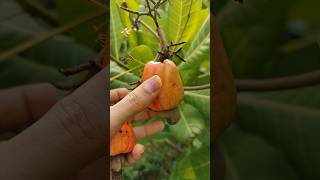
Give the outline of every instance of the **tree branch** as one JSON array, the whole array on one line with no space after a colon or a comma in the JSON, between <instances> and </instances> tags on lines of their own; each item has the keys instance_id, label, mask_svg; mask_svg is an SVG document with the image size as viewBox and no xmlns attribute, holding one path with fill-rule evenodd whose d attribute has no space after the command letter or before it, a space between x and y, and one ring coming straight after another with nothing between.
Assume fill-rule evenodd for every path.
<instances>
[{"instance_id":1,"label":"tree branch","mask_svg":"<svg viewBox=\"0 0 320 180\"><path fill-rule=\"evenodd\" d=\"M137 11L127 8L124 4L120 5L120 8L123 10L133 14L137 15L133 23L136 27L138 22L139 24L139 18L142 16L148 16L152 18L154 23L156 27L156 30L157 38L160 42L160 51L168 51L167 48L167 41L163 32L159 25L157 18L157 10L161 5L167 1L168 0L160 0L153 5L153 7L151 7L149 0L146 0L147 11L145 12L141 12ZM158 60L160 59L159 54L158 54L156 58L156 60ZM153 32L152 30L151 32Z\"/></svg>"},{"instance_id":2,"label":"tree branch","mask_svg":"<svg viewBox=\"0 0 320 180\"><path fill-rule=\"evenodd\" d=\"M147 12L141 12L133 10L123 6L120 6L121 10L122 8L123 10L136 15L141 16L145 15L149 15L149 13Z\"/></svg>"},{"instance_id":3,"label":"tree branch","mask_svg":"<svg viewBox=\"0 0 320 180\"><path fill-rule=\"evenodd\" d=\"M281 90L297 88L315 85L320 84L320 70L315 71L307 73L304 74L291 76L276 78L269 79L253 80L247 79L249 80L236 80L236 85L238 92L252 91L256 92L263 91L270 91Z\"/></svg>"}]
</instances>

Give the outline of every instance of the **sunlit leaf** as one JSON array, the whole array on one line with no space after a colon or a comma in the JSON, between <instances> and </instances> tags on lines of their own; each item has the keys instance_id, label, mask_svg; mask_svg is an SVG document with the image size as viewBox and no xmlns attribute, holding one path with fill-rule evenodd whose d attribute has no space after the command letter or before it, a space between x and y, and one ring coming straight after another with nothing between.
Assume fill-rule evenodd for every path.
<instances>
[{"instance_id":1,"label":"sunlit leaf","mask_svg":"<svg viewBox=\"0 0 320 180\"><path fill-rule=\"evenodd\" d=\"M141 45L134 48L129 52L128 63L130 69L142 64L144 64L154 59L154 56L151 49L147 46L145 45ZM135 71L133 71L134 74L138 76L142 76L141 75L143 68L142 66L141 68Z\"/></svg>"},{"instance_id":2,"label":"sunlit leaf","mask_svg":"<svg viewBox=\"0 0 320 180\"><path fill-rule=\"evenodd\" d=\"M188 180L205 179L210 179L210 159L208 158L210 155L210 147L208 146L204 146L199 149L194 149L190 152L187 152L184 154L182 156L176 163L173 172L170 177L171 180L180 179Z\"/></svg>"},{"instance_id":3,"label":"sunlit leaf","mask_svg":"<svg viewBox=\"0 0 320 180\"><path fill-rule=\"evenodd\" d=\"M178 123L175 125L169 126L171 131L175 136L178 140L184 143L190 142L197 134L200 134L204 127L204 123L202 119L200 114L197 109L190 105L182 102L179 106L179 110L181 117Z\"/></svg>"},{"instance_id":4,"label":"sunlit leaf","mask_svg":"<svg viewBox=\"0 0 320 180\"><path fill-rule=\"evenodd\" d=\"M173 0L170 5L168 11L168 18L167 33L168 40L173 42L174 43L178 43L183 41L183 39L188 40L188 38L193 35L192 34L193 30L192 29L191 30L192 26L188 26L188 23L194 24L194 21L195 23L193 16L191 19L191 14L201 10L202 2L198 0ZM187 31L191 34L183 34ZM196 29L196 26L193 27L194 28Z\"/></svg>"},{"instance_id":5,"label":"sunlit leaf","mask_svg":"<svg viewBox=\"0 0 320 180\"><path fill-rule=\"evenodd\" d=\"M121 30L122 32L124 28L121 22L121 20L119 14L117 5L115 1L111 1L110 4L110 43L111 55L112 55L117 59L119 60L120 53L119 52L123 38L124 37L121 33Z\"/></svg>"},{"instance_id":6,"label":"sunlit leaf","mask_svg":"<svg viewBox=\"0 0 320 180\"><path fill-rule=\"evenodd\" d=\"M120 9L120 5L121 7L122 3L126 3L127 7L130 9L135 10L139 10L139 6L137 2L134 0L124 0L126 1L121 0L117 0L117 8L119 12L122 24L123 24L123 27L128 28L129 31L128 40L130 47L132 48L136 46L137 46L137 35L133 28L132 23L129 16L130 15L129 12L123 11L125 10Z\"/></svg>"},{"instance_id":7,"label":"sunlit leaf","mask_svg":"<svg viewBox=\"0 0 320 180\"><path fill-rule=\"evenodd\" d=\"M179 70L180 68L181 75L185 84L189 84L191 81L195 81L194 76L199 72L199 68L202 63L210 58L210 18L208 15L200 30L197 34L195 38L187 52L185 54L186 63L181 63L179 66Z\"/></svg>"}]
</instances>

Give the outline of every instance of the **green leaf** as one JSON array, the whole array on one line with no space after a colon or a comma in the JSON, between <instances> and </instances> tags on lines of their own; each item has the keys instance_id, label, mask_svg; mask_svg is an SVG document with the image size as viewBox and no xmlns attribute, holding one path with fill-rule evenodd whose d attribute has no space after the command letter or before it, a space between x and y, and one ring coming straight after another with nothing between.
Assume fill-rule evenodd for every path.
<instances>
[{"instance_id":1,"label":"green leaf","mask_svg":"<svg viewBox=\"0 0 320 180\"><path fill-rule=\"evenodd\" d=\"M210 105L209 107L210 101L210 91L209 89L207 90L189 91L185 91L184 100L186 102L192 105L197 108L202 115L203 115L206 120L206 125L210 125Z\"/></svg>"},{"instance_id":2,"label":"green leaf","mask_svg":"<svg viewBox=\"0 0 320 180\"><path fill-rule=\"evenodd\" d=\"M237 116L237 122L239 126L248 132L261 136L271 144L281 150L296 169L297 172L305 179L316 179L320 178L320 173L317 167L320 167L320 157L318 152L320 148L319 142L320 114L318 109L277 102L273 100L263 98L251 95L241 95L238 99L238 104L239 104Z\"/></svg>"},{"instance_id":3,"label":"green leaf","mask_svg":"<svg viewBox=\"0 0 320 180\"><path fill-rule=\"evenodd\" d=\"M91 49L78 43L78 44L66 37L59 36L46 42L45 42L38 46L34 47L22 54L22 56L32 60L40 64L44 64L52 67L56 67L57 69L62 68L68 68L73 67L80 64L88 62L90 60L94 59L97 53Z\"/></svg>"},{"instance_id":4,"label":"green leaf","mask_svg":"<svg viewBox=\"0 0 320 180\"><path fill-rule=\"evenodd\" d=\"M141 79L140 78L131 73L128 73L122 76L117 79L110 82L111 86L111 89L124 87L126 88L130 87L130 83L137 82ZM113 62L111 60L110 65L110 77L112 77L116 75L124 72L124 70L118 66Z\"/></svg>"},{"instance_id":5,"label":"green leaf","mask_svg":"<svg viewBox=\"0 0 320 180\"><path fill-rule=\"evenodd\" d=\"M210 144L210 133L211 129L210 114L210 91L209 89L207 90L189 91L185 91L184 99L184 103L185 102L191 105L197 109L200 112L201 116L201 121L204 122L204 126L205 125L202 131L197 137L203 144Z\"/></svg>"},{"instance_id":6,"label":"green leaf","mask_svg":"<svg viewBox=\"0 0 320 180\"><path fill-rule=\"evenodd\" d=\"M1 51L11 48L17 44L30 39L35 36L46 31L47 28L40 26L36 20L32 18L29 14L25 13L21 7L14 1L8 0L4 0L0 2L0 43L0 47ZM20 27L23 23L23 28Z\"/></svg>"},{"instance_id":7,"label":"green leaf","mask_svg":"<svg viewBox=\"0 0 320 180\"><path fill-rule=\"evenodd\" d=\"M2 88L25 84L47 82L65 81L70 84L69 80L80 78L78 77L66 78L57 70L60 68L71 67L88 61L90 59L94 58L96 53L90 49L82 45L77 44L70 38L63 36L56 36L56 37L36 46L31 48L20 54L16 57L8 60L0 64L1 71L0 76ZM12 2L8 3L5 1L0 3L2 8L2 4L11 11L17 14L13 16L6 14L6 11L1 11L0 15L0 19L4 16L8 18L0 20L0 41L6 43L1 43L1 49L6 49L11 48L17 44L33 38L40 33L45 32L45 29L34 19L33 19L28 15L22 12L18 13L14 11L21 11L21 9ZM26 23L23 29L20 24L23 24Z\"/></svg>"},{"instance_id":8,"label":"green leaf","mask_svg":"<svg viewBox=\"0 0 320 180\"><path fill-rule=\"evenodd\" d=\"M289 0L277 1L273 0L267 1L262 1L248 0L241 4L235 1L231 1L221 10L217 16L217 23L223 39L226 50L230 59L233 71L236 77L241 78L249 78L268 77L272 76L274 66L273 62L278 62L272 59L282 60L282 54L278 52L277 48L282 42L281 38L282 38L286 29L286 19L290 9L298 0ZM289 67L287 65L281 68L283 71ZM272 8L272 13L269 12Z\"/></svg>"},{"instance_id":9,"label":"green leaf","mask_svg":"<svg viewBox=\"0 0 320 180\"><path fill-rule=\"evenodd\" d=\"M153 51L157 51L159 47L159 41L155 36L155 35L148 30L145 26L141 25L140 24L141 29L138 33L142 44L144 44L150 47ZM153 19L149 17L143 17L141 18L144 23L155 32L156 32L156 28ZM162 22L163 21L165 20L164 14L163 16L163 11L159 11L159 12L163 18ZM163 24L160 24L163 29ZM161 21L159 22L161 23Z\"/></svg>"},{"instance_id":10,"label":"green leaf","mask_svg":"<svg viewBox=\"0 0 320 180\"><path fill-rule=\"evenodd\" d=\"M210 147L208 146L203 146L199 149L194 149L190 152L184 153L186 154L180 155L182 156L176 163L173 172L169 178L173 180L177 179L181 179L190 180L197 179L201 180L210 179Z\"/></svg>"},{"instance_id":11,"label":"green leaf","mask_svg":"<svg viewBox=\"0 0 320 180\"><path fill-rule=\"evenodd\" d=\"M290 11L289 14L290 19L302 19L315 24L319 24L320 20L320 18L317 14L318 8L320 6L320 2L317 0L299 0L301 1L297 1L297 2Z\"/></svg>"},{"instance_id":12,"label":"green leaf","mask_svg":"<svg viewBox=\"0 0 320 180\"><path fill-rule=\"evenodd\" d=\"M200 134L204 127L204 123L201 117L201 115L197 109L190 105L182 102L179 106L179 110L181 117L178 123L174 125L171 125L170 128L171 131L174 135L181 143L185 143L190 142L196 137L196 135Z\"/></svg>"},{"instance_id":13,"label":"green leaf","mask_svg":"<svg viewBox=\"0 0 320 180\"><path fill-rule=\"evenodd\" d=\"M193 30L191 24L194 24L194 17L191 18L191 14L201 10L202 2L198 0L173 0L170 5L168 11L168 22L167 29L168 31L166 35L167 35L168 39L174 43L178 43L183 41L183 39L189 40L188 39L192 34ZM187 28L189 32L190 30L189 35L187 31L186 33ZM190 26L187 25L191 22Z\"/></svg>"},{"instance_id":14,"label":"green leaf","mask_svg":"<svg viewBox=\"0 0 320 180\"><path fill-rule=\"evenodd\" d=\"M118 61L120 57L120 48L123 41L123 36L120 32L124 29L123 25L119 22L121 22L117 5L115 1L111 1L110 4L110 43L111 55L115 57Z\"/></svg>"},{"instance_id":15,"label":"green leaf","mask_svg":"<svg viewBox=\"0 0 320 180\"><path fill-rule=\"evenodd\" d=\"M296 180L300 179L296 172L286 159L282 152L277 149L273 147L262 139L256 136L246 133L235 127L229 129L218 139L218 143L223 153L226 164L226 180L247 180L251 179L270 180Z\"/></svg>"},{"instance_id":16,"label":"green leaf","mask_svg":"<svg viewBox=\"0 0 320 180\"><path fill-rule=\"evenodd\" d=\"M190 17L188 22L185 27L185 29L179 40L179 42L188 42L183 46L186 48L188 48L193 41L193 39L199 31L205 20L209 17L210 17L209 10L207 9L203 9L205 10L201 10L193 12L190 13Z\"/></svg>"},{"instance_id":17,"label":"green leaf","mask_svg":"<svg viewBox=\"0 0 320 180\"><path fill-rule=\"evenodd\" d=\"M65 80L65 77L56 69L52 67L33 62L28 59L26 59L19 57L15 57L17 58L12 59L0 64L0 79L1 83L0 87L3 88L13 87L14 86L34 83L47 82L52 82Z\"/></svg>"},{"instance_id":18,"label":"green leaf","mask_svg":"<svg viewBox=\"0 0 320 180\"><path fill-rule=\"evenodd\" d=\"M179 67L184 84L189 84L193 82L191 81L197 81L195 77L199 72L200 65L206 61L209 61L210 57L210 16L207 16L207 17L200 30L196 36L190 47L186 53L185 58L187 62L185 63L180 64Z\"/></svg>"},{"instance_id":19,"label":"green leaf","mask_svg":"<svg viewBox=\"0 0 320 180\"><path fill-rule=\"evenodd\" d=\"M66 23L73 21L80 18L97 11L97 8L93 5L87 1L77 0L67 0L69 1L61 0L57 0L56 3L57 11L59 19L61 22ZM91 47L95 46L96 40L96 35L94 31L93 30L93 24L91 23L85 23L87 24L83 24L78 27L67 33L68 34L72 36L78 41ZM106 23L105 18L106 17L102 17L96 22L97 24Z\"/></svg>"},{"instance_id":20,"label":"green leaf","mask_svg":"<svg viewBox=\"0 0 320 180\"><path fill-rule=\"evenodd\" d=\"M139 4L134 0L124 0L126 1L121 0L117 0L117 8L119 12L121 20L121 21L124 27L129 29L130 33L127 38L130 46L132 48L136 46L137 46L137 34L132 27L133 27L131 21L129 17L129 12L127 12L121 9L120 7L123 2L125 2L128 8L134 10L139 10Z\"/></svg>"},{"instance_id":21,"label":"green leaf","mask_svg":"<svg viewBox=\"0 0 320 180\"><path fill-rule=\"evenodd\" d=\"M130 69L131 69L139 65L144 64L145 64L150 61L154 59L154 56L151 49L147 46L145 45L141 45L132 49L129 53L128 64ZM141 76L143 68L143 65L142 68L141 68L132 72L137 76Z\"/></svg>"}]
</instances>

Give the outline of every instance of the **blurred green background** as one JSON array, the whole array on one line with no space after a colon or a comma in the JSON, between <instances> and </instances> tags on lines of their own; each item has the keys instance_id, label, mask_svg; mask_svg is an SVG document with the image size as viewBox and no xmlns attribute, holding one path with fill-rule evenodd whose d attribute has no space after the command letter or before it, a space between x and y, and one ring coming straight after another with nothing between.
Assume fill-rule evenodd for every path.
<instances>
[{"instance_id":1,"label":"blurred green background","mask_svg":"<svg viewBox=\"0 0 320 180\"><path fill-rule=\"evenodd\" d=\"M144 144L146 148L143 159L132 165L125 168L125 179L152 179L170 179L174 180L179 179L210 179L210 91L208 88L204 90L192 91L185 91L185 95L182 101L177 108L181 116L179 122L173 126L166 123L164 131L157 135L138 141L140 143ZM175 56L169 59L175 62L179 70L184 86L209 85L210 79L210 2L205 0L171 0L165 2L158 10L161 18L157 19L161 28L168 43L174 43L187 42L177 47L173 46L170 50L176 50L181 47L183 48L179 53L187 63L180 60ZM110 79L111 89L122 87L133 88L130 84L139 81L145 63L154 60L159 50L159 40L144 26L140 24L139 28L134 28L130 22L134 20L135 16L122 10L119 6L125 1L128 8L143 12L147 11L146 0L111 0L110 5L110 55L111 59L110 72ZM139 18L142 21L155 32L156 28L151 18L146 16ZM160 119L152 119L142 122L135 122L134 125L141 125L145 123ZM128 35L123 34L124 29L128 31Z\"/></svg>"},{"instance_id":2,"label":"blurred green background","mask_svg":"<svg viewBox=\"0 0 320 180\"><path fill-rule=\"evenodd\" d=\"M256 92L239 93L236 116L233 124L223 135L218 138L218 145L225 164L221 163L217 166L225 166L226 170L224 179L229 180L299 180L313 180L320 179L320 141L320 85L315 86L302 88L261 93ZM320 69L320 15L319 11L320 1L316 0L284 0L280 1L272 0L267 1L245 0L243 4L233 1L215 1L213 7L216 15L218 26L223 38L226 50L229 56L232 69L236 79L260 79L286 76L309 72Z\"/></svg>"},{"instance_id":3,"label":"blurred green background","mask_svg":"<svg viewBox=\"0 0 320 180\"><path fill-rule=\"evenodd\" d=\"M307 179L313 180L320 179L320 147L319 143L320 135L320 86L315 86L306 88L264 93L239 93L238 98L238 107L234 124L217 141L226 166L226 180L242 180L271 179L284 180ZM320 16L318 10L320 6L320 0L286 0L280 1L272 0L266 1L244 0L243 4L231 1L215 1L213 6L221 33L231 62L232 69L237 79L271 78L308 72L320 69ZM71 30L59 35L10 58L0 61L0 87L5 88L23 84L58 81L72 81L81 77L66 78L59 73L58 68L69 67L86 62L95 57L98 49L97 35L92 27L105 23L105 17L100 17ZM57 28L57 24L48 21L29 12L15 0L1 0L0 5L0 56L24 42L29 41ZM141 162L134 167L129 167L127 171L133 177L138 177L142 174L147 178L153 178L160 174L166 177L172 168L172 161L176 159L179 152L166 143L156 143L150 142L151 152ZM39 0L34 2L47 10L60 25L67 24L97 11L97 7L84 0ZM190 160L203 152L199 150L198 154L190 154ZM11 134L2 134L1 139L7 139ZM182 159L179 164L190 164ZM171 134L163 134L164 137L171 137ZM154 149L160 150L155 153ZM160 163L163 168L159 168Z\"/></svg>"},{"instance_id":4,"label":"blurred green background","mask_svg":"<svg viewBox=\"0 0 320 180\"><path fill-rule=\"evenodd\" d=\"M88 61L94 59L103 44L97 39L101 36L104 40L104 34L110 30L108 26L109 17L102 15L84 22L83 19L99 13L101 7L95 3L91 3L87 0L1 0L0 6L0 88L7 88L20 85L43 82L59 82L72 83L83 78L86 72L70 77L65 77L59 72L60 68L72 67ZM165 131L157 136L140 141L145 144L146 150L144 158L134 165L126 167L124 179L177 179L181 178L188 179L193 178L208 179L210 175L210 133L209 129L210 119L210 90L190 91L185 94L185 98L180 110L186 117L178 125L170 127L167 125ZM178 38L182 35L190 39L181 53L188 56L189 64L182 66L186 85L199 85L209 83L210 73L210 48L209 1L202 1L194 0L193 11L200 11L201 15L192 11L191 19L187 25L181 23L177 25L170 24L171 32L168 36L175 38L173 28L188 28L185 34L176 34ZM129 53L146 56L145 49L152 50L152 58L156 53L158 44L156 40L147 37L139 31L139 38L136 43L130 44L129 48L138 47ZM178 20L183 21L190 18L185 15L186 10L186 4L189 0L174 0L170 1L175 4L174 8L178 8L182 11L174 17L172 9L170 15L173 23ZM130 74L117 79L111 84L112 88L119 87L128 87L128 82L139 80L139 75ZM125 70L111 62L111 76L123 73ZM56 33L57 28L69 26L82 20L74 29L68 28L61 33ZM116 39L124 40L120 32L124 29L119 20L114 22L120 27L117 32ZM7 139L20 132L8 132L0 135L0 139ZM117 11L113 14L119 17L118 9L111 9ZM125 53L133 49L120 49ZM104 0L97 1L106 5ZM133 0L141 4L142 0ZM162 18L162 23L168 18ZM54 35L50 38L42 38L48 36ZM122 54L118 53L119 59ZM110 41L114 42L112 36ZM192 7L189 2L189 9ZM150 20L146 20L150 25ZM177 59L173 60L180 63ZM35 40L39 42L34 44Z\"/></svg>"}]
</instances>

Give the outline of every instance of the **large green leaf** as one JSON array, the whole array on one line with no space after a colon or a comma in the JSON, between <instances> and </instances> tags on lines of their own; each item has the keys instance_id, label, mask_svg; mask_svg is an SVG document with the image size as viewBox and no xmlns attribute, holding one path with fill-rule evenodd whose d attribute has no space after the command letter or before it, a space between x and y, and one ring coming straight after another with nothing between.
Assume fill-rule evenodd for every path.
<instances>
[{"instance_id":1,"label":"large green leaf","mask_svg":"<svg viewBox=\"0 0 320 180\"><path fill-rule=\"evenodd\" d=\"M119 53L121 45L123 42L123 37L124 37L121 33L121 32L124 28L121 22L121 20L119 14L119 9L115 0L114 0L110 2L110 50L111 48L110 52L112 56L119 60L120 56L120 53Z\"/></svg>"},{"instance_id":2,"label":"large green leaf","mask_svg":"<svg viewBox=\"0 0 320 180\"><path fill-rule=\"evenodd\" d=\"M130 87L130 83L138 82L140 78L129 72L116 79L111 81L111 89L125 87L125 88L129 88ZM118 66L113 62L110 62L110 78L111 78L117 75L126 72L123 69Z\"/></svg>"},{"instance_id":3,"label":"large green leaf","mask_svg":"<svg viewBox=\"0 0 320 180\"><path fill-rule=\"evenodd\" d=\"M320 176L318 169L320 165L320 157L319 153L320 147L318 142L320 135L319 129L320 127L320 114L318 109L310 108L294 105L287 104L260 98L250 95L241 95L239 98L239 106L237 116L238 123L244 130L258 135L262 137L285 153L286 157L298 173L305 179L318 179Z\"/></svg>"},{"instance_id":4,"label":"large green leaf","mask_svg":"<svg viewBox=\"0 0 320 180\"><path fill-rule=\"evenodd\" d=\"M210 106L208 106L210 103L210 90L200 90L196 91L185 91L184 100L186 102L196 107L206 120L205 119L206 125L210 125Z\"/></svg>"},{"instance_id":5,"label":"large green leaf","mask_svg":"<svg viewBox=\"0 0 320 180\"><path fill-rule=\"evenodd\" d=\"M229 129L225 134L218 139L218 141L223 153L226 165L226 180L257 180L255 179L264 180L299 180L298 175L295 170L286 159L282 152L272 146L262 139L254 135L246 133L235 127Z\"/></svg>"},{"instance_id":6,"label":"large green leaf","mask_svg":"<svg viewBox=\"0 0 320 180\"><path fill-rule=\"evenodd\" d=\"M178 123L174 125L171 125L170 128L171 131L178 140L183 143L187 143L192 141L197 135L201 133L201 132L204 128L204 121L202 120L201 115L197 109L190 105L182 102L178 107L179 111L181 117Z\"/></svg>"},{"instance_id":7,"label":"large green leaf","mask_svg":"<svg viewBox=\"0 0 320 180\"><path fill-rule=\"evenodd\" d=\"M167 31L168 29L167 35L168 39L174 43L178 43L183 41L183 36L186 31L188 24L192 18L191 19L191 14L201 10L202 2L198 0L173 0L169 6L168 13L168 22ZM189 29L190 33L191 34L185 34L185 39L186 37L191 35L192 29ZM193 21L191 22L195 22L197 21ZM189 28L191 27L190 25Z\"/></svg>"},{"instance_id":8,"label":"large green leaf","mask_svg":"<svg viewBox=\"0 0 320 180\"><path fill-rule=\"evenodd\" d=\"M94 58L96 53L92 50L82 45L77 44L70 38L63 36L58 36L36 46L31 48L20 54L17 57L9 59L0 64L1 71L0 76L2 88L25 84L41 82L51 82L68 80L58 70L59 68L76 66L75 65L86 62L90 59ZM2 1L0 6L11 11L0 11L0 41L6 43L1 43L1 49L5 49L8 50L18 44L33 38L42 33L46 32L48 28L42 26L38 21L22 11L22 10L17 4L12 1ZM25 24L24 28L20 27Z\"/></svg>"},{"instance_id":9,"label":"large green leaf","mask_svg":"<svg viewBox=\"0 0 320 180\"><path fill-rule=\"evenodd\" d=\"M210 179L210 147L208 146L203 146L199 149L195 149L191 152L187 152L184 154L182 156L176 163L173 172L170 177L171 180L181 179L184 180L205 180Z\"/></svg>"},{"instance_id":10,"label":"large green leaf","mask_svg":"<svg viewBox=\"0 0 320 180\"><path fill-rule=\"evenodd\" d=\"M227 52L230 58L232 67L236 77L242 78L255 77L263 77L272 76L272 71L267 71L271 67L273 67L272 60L281 57L281 53L277 52L277 47L282 43L281 39L284 34L286 26L286 20L287 14L291 7L297 0L291 0L275 1L277 0L263 1L248 0L241 4L235 1L231 1L218 13L217 18L218 26L221 32ZM273 13L269 13L271 9ZM284 70L287 67L283 67Z\"/></svg>"},{"instance_id":11,"label":"large green leaf","mask_svg":"<svg viewBox=\"0 0 320 180\"><path fill-rule=\"evenodd\" d=\"M179 67L183 81L186 85L198 80L197 79L193 77L200 73L199 70L201 64L206 61L209 61L210 57L210 16L207 16L207 17L200 30L196 36L190 47L186 53L185 58L187 62L185 63L180 64Z\"/></svg>"},{"instance_id":12,"label":"large green leaf","mask_svg":"<svg viewBox=\"0 0 320 180\"><path fill-rule=\"evenodd\" d=\"M66 23L70 22L87 15L93 13L97 11L97 8L92 4L88 1L80 0L55 0L59 19L61 22ZM85 24L83 24L69 32L67 33L74 37L79 42L83 43L92 47L96 44L96 38L97 38L95 33L93 30L93 26L96 25L106 24L107 22L105 17L102 17L97 20L96 24L92 23L92 22ZM104 3L103 0L97 0Z\"/></svg>"},{"instance_id":13,"label":"large green leaf","mask_svg":"<svg viewBox=\"0 0 320 180\"><path fill-rule=\"evenodd\" d=\"M0 41L3 43L0 43L0 51L3 51L12 47L19 43L32 38L32 37L44 32L48 29L47 28L40 26L36 20L32 18L29 14L25 13L22 9L16 2L8 0L4 0L0 2ZM23 23L23 29L22 25Z\"/></svg>"},{"instance_id":14,"label":"large green leaf","mask_svg":"<svg viewBox=\"0 0 320 180\"><path fill-rule=\"evenodd\" d=\"M317 86L313 86L302 88L294 89L282 91L273 92L255 93L250 93L253 95L262 99L266 99L283 104L293 105L301 107L311 108L315 108L319 109L320 107L320 97L318 93L320 90L320 85L315 85Z\"/></svg>"},{"instance_id":15,"label":"large green leaf","mask_svg":"<svg viewBox=\"0 0 320 180\"><path fill-rule=\"evenodd\" d=\"M49 66L42 65L31 61L28 59L21 58L17 57L18 58L11 59L4 63L1 63L0 68L0 82L1 80L0 88L5 88L19 85L35 83L44 82L52 82L65 80L65 77L56 70L56 69Z\"/></svg>"},{"instance_id":16,"label":"large green leaf","mask_svg":"<svg viewBox=\"0 0 320 180\"><path fill-rule=\"evenodd\" d=\"M199 31L207 17L210 17L209 10L210 9L205 9L197 11L191 13L190 16L190 18L187 24L186 25L184 32L181 37L179 41L182 42L186 42L183 47L186 49L188 49L191 44L192 43L193 43L194 38Z\"/></svg>"}]
</instances>

